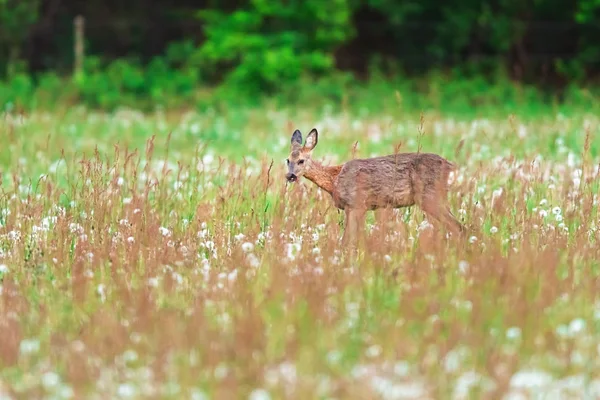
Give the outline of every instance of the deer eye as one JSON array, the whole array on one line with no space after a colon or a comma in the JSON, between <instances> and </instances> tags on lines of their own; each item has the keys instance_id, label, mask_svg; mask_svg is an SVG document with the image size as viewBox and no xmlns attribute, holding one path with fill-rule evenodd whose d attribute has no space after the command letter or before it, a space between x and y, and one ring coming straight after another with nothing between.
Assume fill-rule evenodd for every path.
<instances>
[{"instance_id":1,"label":"deer eye","mask_svg":"<svg viewBox=\"0 0 600 400\"><path fill-rule=\"evenodd\" d=\"M289 159L286 159L286 163L289 165L290 162Z\"/></svg>"},{"instance_id":2,"label":"deer eye","mask_svg":"<svg viewBox=\"0 0 600 400\"><path fill-rule=\"evenodd\" d=\"M299 160L298 163L300 165L304 164L304 160Z\"/></svg>"}]
</instances>

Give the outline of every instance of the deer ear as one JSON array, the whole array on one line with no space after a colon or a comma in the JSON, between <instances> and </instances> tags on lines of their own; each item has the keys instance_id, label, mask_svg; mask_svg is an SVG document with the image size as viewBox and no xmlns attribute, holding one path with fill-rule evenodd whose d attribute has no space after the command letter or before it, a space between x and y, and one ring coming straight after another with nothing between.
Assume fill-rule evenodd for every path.
<instances>
[{"instance_id":1,"label":"deer ear","mask_svg":"<svg viewBox=\"0 0 600 400\"><path fill-rule=\"evenodd\" d=\"M313 128L308 135L304 146L306 148L309 150L313 150L316 145L317 145L318 139L318 133L317 129Z\"/></svg>"},{"instance_id":2,"label":"deer ear","mask_svg":"<svg viewBox=\"0 0 600 400\"><path fill-rule=\"evenodd\" d=\"M291 140L291 144L294 145L302 145L302 135L300 131L299 130L295 130L292 135Z\"/></svg>"}]
</instances>

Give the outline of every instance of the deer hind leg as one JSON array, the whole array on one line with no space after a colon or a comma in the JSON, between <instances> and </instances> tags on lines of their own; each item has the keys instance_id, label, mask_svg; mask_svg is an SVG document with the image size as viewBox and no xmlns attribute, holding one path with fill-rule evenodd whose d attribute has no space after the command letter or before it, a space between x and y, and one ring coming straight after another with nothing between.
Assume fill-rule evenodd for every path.
<instances>
[{"instance_id":1,"label":"deer hind leg","mask_svg":"<svg viewBox=\"0 0 600 400\"><path fill-rule=\"evenodd\" d=\"M449 207L445 202L440 200L433 196L428 196L423 198L419 205L428 218L444 225L447 229L451 231L453 235L462 236L466 233L465 227L461 224L451 212Z\"/></svg>"},{"instance_id":2,"label":"deer hind leg","mask_svg":"<svg viewBox=\"0 0 600 400\"><path fill-rule=\"evenodd\" d=\"M456 234L463 236L466 235L467 231L465 227L453 214L450 210L449 206L447 204L443 207L443 211L442 213L445 224L447 226Z\"/></svg>"},{"instance_id":3,"label":"deer hind leg","mask_svg":"<svg viewBox=\"0 0 600 400\"><path fill-rule=\"evenodd\" d=\"M463 237L466 233L466 229L457 219L450 210L447 199L448 193L448 184L449 170L442 171L442 178L427 182L423 182L423 180L416 179L414 189L414 198L415 202L423 211L431 222L437 222L442 224L456 236Z\"/></svg>"}]
</instances>

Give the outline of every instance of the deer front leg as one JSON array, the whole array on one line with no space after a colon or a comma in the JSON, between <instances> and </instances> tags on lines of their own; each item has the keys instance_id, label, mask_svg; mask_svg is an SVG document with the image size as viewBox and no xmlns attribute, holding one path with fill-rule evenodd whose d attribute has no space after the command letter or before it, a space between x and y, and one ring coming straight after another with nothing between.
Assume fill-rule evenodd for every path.
<instances>
[{"instance_id":1,"label":"deer front leg","mask_svg":"<svg viewBox=\"0 0 600 400\"><path fill-rule=\"evenodd\" d=\"M350 220L351 220L350 215L351 213L349 209L346 209L345 212L344 226L344 230L342 238L342 244L343 246L347 246L350 240L351 233L350 232L351 227Z\"/></svg>"},{"instance_id":2,"label":"deer front leg","mask_svg":"<svg viewBox=\"0 0 600 400\"><path fill-rule=\"evenodd\" d=\"M345 225L344 232L342 240L343 245L346 246L355 245L358 234L362 225L363 220L365 212L359 209L345 209Z\"/></svg>"}]
</instances>

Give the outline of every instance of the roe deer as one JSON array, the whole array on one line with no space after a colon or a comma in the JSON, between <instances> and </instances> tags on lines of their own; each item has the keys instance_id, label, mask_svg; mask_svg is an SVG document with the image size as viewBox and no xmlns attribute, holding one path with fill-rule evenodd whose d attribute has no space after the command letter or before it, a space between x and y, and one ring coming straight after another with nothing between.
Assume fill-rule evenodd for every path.
<instances>
[{"instance_id":1,"label":"roe deer","mask_svg":"<svg viewBox=\"0 0 600 400\"><path fill-rule=\"evenodd\" d=\"M455 234L463 235L466 231L464 226L455 218L449 208L447 200L449 174L454 168L454 164L438 155L429 153L402 153L365 159L355 159L338 166L325 166L311 158L312 151L318 143L318 131L312 128L302 146L302 133L298 130L294 131L291 138L291 152L287 160L288 170L286 176L287 182L294 182L303 176L331 195L336 207L345 211L345 228L342 240L346 243L350 235L354 236L367 211L385 207L398 208L418 205L427 217L442 223Z\"/></svg>"}]
</instances>

